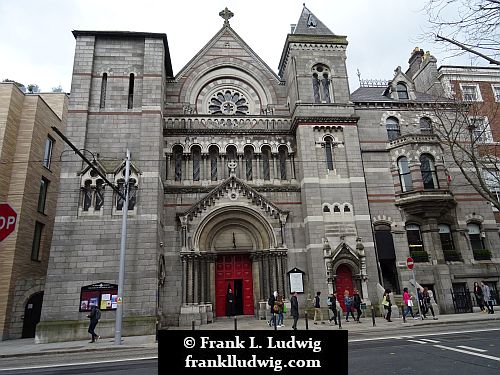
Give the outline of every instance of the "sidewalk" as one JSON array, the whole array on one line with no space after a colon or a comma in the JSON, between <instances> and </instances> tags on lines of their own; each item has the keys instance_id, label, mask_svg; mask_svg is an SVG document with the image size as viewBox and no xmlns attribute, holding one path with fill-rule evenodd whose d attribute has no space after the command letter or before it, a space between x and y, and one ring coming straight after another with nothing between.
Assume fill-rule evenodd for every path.
<instances>
[{"instance_id":1,"label":"sidewalk","mask_svg":"<svg viewBox=\"0 0 500 375\"><path fill-rule=\"evenodd\" d=\"M92 344L87 340L41 344L35 344L33 339L23 339L0 341L0 359L7 358L62 353L84 352L97 350L101 351L106 350L112 351L130 349L154 349L158 347L154 336L135 336L131 337L124 337L122 345L114 345L114 338L102 338L96 343ZM361 318L361 323L352 322L346 323L343 317L342 328L352 332L393 331L409 331L412 327L429 326L436 326L448 324L496 321L500 323L500 311L492 315L476 312L477 313L441 315L438 320L418 320L408 319L407 323L403 323L402 318L395 318L391 323L380 317L376 317L376 326L372 326L372 318ZM272 330L264 320L257 320L252 317L237 317L237 330ZM196 327L196 330L234 330L234 318L220 318L214 323ZM308 321L309 330L329 330L338 329L338 326L327 323L314 325L312 319ZM291 330L292 319L285 319L285 327L277 330ZM299 319L298 329L305 330L305 319ZM188 329L190 327L169 327L173 330Z\"/></svg>"}]
</instances>

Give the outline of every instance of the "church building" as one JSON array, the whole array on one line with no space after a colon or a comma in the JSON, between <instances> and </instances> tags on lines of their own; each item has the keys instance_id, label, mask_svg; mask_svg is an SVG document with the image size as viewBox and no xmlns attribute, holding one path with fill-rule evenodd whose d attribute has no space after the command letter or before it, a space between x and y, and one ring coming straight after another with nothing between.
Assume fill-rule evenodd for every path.
<instances>
[{"instance_id":1,"label":"church building","mask_svg":"<svg viewBox=\"0 0 500 375\"><path fill-rule=\"evenodd\" d=\"M268 297L275 291L287 298L297 290L302 314L318 290L325 298L330 292L358 289L365 303L379 308L383 288L390 288L397 294L410 285L411 272L404 267L407 256L415 255L418 282L433 289L442 311L453 311L451 292L457 282L465 287L478 277L496 283L499 275L493 271L500 257L499 237L491 207L479 198L471 199L465 186L454 196L442 148L432 133L431 95L416 92L411 76L397 68L395 78L383 86L361 87L350 95L346 65L347 37L335 34L304 5L300 18L286 38L276 74L245 42L229 24L233 15L227 8L221 12L223 28L174 76L166 34L99 31L73 31L76 47L66 135L78 148L92 151L93 170L72 153L66 153L61 168L60 188L41 318L36 335L38 342L86 337L88 306L96 304L102 309L101 335L113 335L116 304L124 303L123 335L152 334L156 327L202 325L229 314L226 297L231 288L235 300L232 313L266 319ZM107 186L96 170L123 191L126 149L131 151L125 280L123 301L116 300L123 199ZM474 260L470 243L477 232L493 254L486 260ZM442 246L445 236L452 245L456 258L446 260Z\"/></svg>"}]
</instances>

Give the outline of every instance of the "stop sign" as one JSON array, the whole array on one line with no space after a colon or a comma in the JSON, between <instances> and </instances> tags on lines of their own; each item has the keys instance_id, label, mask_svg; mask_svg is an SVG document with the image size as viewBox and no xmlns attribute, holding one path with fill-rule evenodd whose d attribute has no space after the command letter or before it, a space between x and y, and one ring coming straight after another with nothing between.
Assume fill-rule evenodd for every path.
<instances>
[{"instance_id":1,"label":"stop sign","mask_svg":"<svg viewBox=\"0 0 500 375\"><path fill-rule=\"evenodd\" d=\"M7 203L2 203L4 204L0 204L0 242L2 241L15 230L17 219L17 214L11 206Z\"/></svg>"},{"instance_id":2,"label":"stop sign","mask_svg":"<svg viewBox=\"0 0 500 375\"><path fill-rule=\"evenodd\" d=\"M414 262L413 258L409 257L408 257L406 262L406 266L407 264L408 269L412 270L414 266Z\"/></svg>"}]
</instances>

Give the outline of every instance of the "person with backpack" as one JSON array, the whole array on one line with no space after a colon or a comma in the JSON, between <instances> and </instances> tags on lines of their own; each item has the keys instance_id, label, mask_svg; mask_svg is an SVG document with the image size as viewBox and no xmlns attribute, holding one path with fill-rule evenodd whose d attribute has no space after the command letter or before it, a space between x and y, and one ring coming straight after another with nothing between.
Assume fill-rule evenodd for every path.
<instances>
[{"instance_id":1,"label":"person with backpack","mask_svg":"<svg viewBox=\"0 0 500 375\"><path fill-rule=\"evenodd\" d=\"M275 290L271 296L270 296L268 300L268 304L270 307L271 318L270 319L268 322L268 324L270 327L276 325L276 318L274 310L274 308L276 301L276 297L278 296L278 292L276 291Z\"/></svg>"},{"instance_id":2,"label":"person with backpack","mask_svg":"<svg viewBox=\"0 0 500 375\"><path fill-rule=\"evenodd\" d=\"M91 306L91 311L89 315L86 316L90 319L90 322L88 332L91 334L92 338L90 342L90 343L94 343L101 337L95 333L95 328L99 321L101 316L101 312L94 303Z\"/></svg>"},{"instance_id":3,"label":"person with backpack","mask_svg":"<svg viewBox=\"0 0 500 375\"><path fill-rule=\"evenodd\" d=\"M484 298L483 291L481 287L478 282L474 282L474 286L473 289L475 297L477 304L479 307L481 312L486 312L486 310L484 306Z\"/></svg>"},{"instance_id":4,"label":"person with backpack","mask_svg":"<svg viewBox=\"0 0 500 375\"><path fill-rule=\"evenodd\" d=\"M332 312L333 315L332 316L329 320L330 325L331 324L333 319L335 325L339 324L337 322L337 305L336 307L337 301L337 294L338 293L334 292L328 297L327 302L327 304Z\"/></svg>"},{"instance_id":5,"label":"person with backpack","mask_svg":"<svg viewBox=\"0 0 500 375\"><path fill-rule=\"evenodd\" d=\"M275 307L276 305L275 311L278 315L277 327L279 328L284 327L283 321L284 313L284 309L285 307L283 299L281 295L279 293L277 297Z\"/></svg>"},{"instance_id":6,"label":"person with backpack","mask_svg":"<svg viewBox=\"0 0 500 375\"><path fill-rule=\"evenodd\" d=\"M344 295L344 301L346 313L346 322L349 322L349 313L350 313L354 321L355 319L352 309L352 299L350 296L349 290L345 290Z\"/></svg>"},{"instance_id":7,"label":"person with backpack","mask_svg":"<svg viewBox=\"0 0 500 375\"><path fill-rule=\"evenodd\" d=\"M322 318L323 318L322 313L320 306L320 297L321 293L322 292L318 291L315 298L314 303L315 312L314 317L314 324L317 324L317 318L319 315L319 320L321 324L325 324L325 323Z\"/></svg>"}]
</instances>

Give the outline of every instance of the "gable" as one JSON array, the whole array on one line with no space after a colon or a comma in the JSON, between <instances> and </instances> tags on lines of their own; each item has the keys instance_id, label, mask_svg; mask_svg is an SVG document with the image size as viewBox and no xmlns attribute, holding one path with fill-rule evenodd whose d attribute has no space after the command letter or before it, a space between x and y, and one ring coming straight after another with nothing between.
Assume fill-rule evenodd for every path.
<instances>
[{"instance_id":1,"label":"gable","mask_svg":"<svg viewBox=\"0 0 500 375\"><path fill-rule=\"evenodd\" d=\"M199 114L252 115L260 115L271 104L276 105L279 101L284 105L285 101L284 87L277 76L269 67L238 35L230 26L226 24L176 76L171 89L167 97L169 102L179 101L184 107L189 106L189 112ZM238 101L239 109L225 113L216 113L217 107L221 108L223 103L229 102L229 106ZM231 98L228 100L220 100L225 97Z\"/></svg>"}]
</instances>

